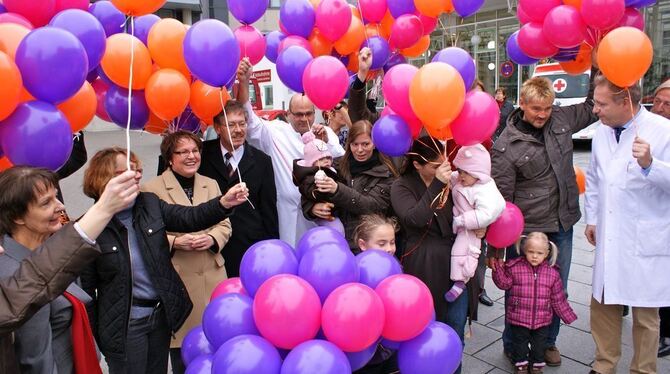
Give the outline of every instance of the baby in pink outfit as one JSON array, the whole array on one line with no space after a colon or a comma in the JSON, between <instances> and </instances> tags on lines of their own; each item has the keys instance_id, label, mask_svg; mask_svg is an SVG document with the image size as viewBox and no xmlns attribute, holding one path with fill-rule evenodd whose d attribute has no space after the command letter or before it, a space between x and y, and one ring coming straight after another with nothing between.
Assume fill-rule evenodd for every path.
<instances>
[{"instance_id":1,"label":"baby in pink outfit","mask_svg":"<svg viewBox=\"0 0 670 374\"><path fill-rule=\"evenodd\" d=\"M481 252L481 239L477 238L474 230L485 228L495 221L505 209L505 201L491 177L491 162L489 152L480 144L460 148L453 162L457 170L452 173L451 179L454 217L452 226L457 236L451 252L451 268L450 279L455 282L452 288L444 295L447 301L452 302L462 293L468 280L474 276L478 263L478 259Z\"/></svg>"}]
</instances>

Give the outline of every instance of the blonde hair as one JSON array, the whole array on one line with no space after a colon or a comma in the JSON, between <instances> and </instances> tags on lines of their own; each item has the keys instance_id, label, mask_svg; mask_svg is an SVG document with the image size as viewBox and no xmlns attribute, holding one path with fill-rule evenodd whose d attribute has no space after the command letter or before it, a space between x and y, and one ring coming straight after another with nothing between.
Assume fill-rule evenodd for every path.
<instances>
[{"instance_id":1,"label":"blonde hair","mask_svg":"<svg viewBox=\"0 0 670 374\"><path fill-rule=\"evenodd\" d=\"M398 223L395 217L388 217L377 214L370 214L361 216L359 225L355 228L353 237L354 243L358 243L359 239L360 239L366 242L370 239L370 235L372 231L378 227L385 225L389 225L393 228L394 232L398 232Z\"/></svg>"},{"instance_id":2,"label":"blonde hair","mask_svg":"<svg viewBox=\"0 0 670 374\"><path fill-rule=\"evenodd\" d=\"M549 253L548 257L549 265L553 267L556 263L558 254L558 247L552 242L548 238L546 234L539 232L532 232L527 235L524 235L520 237L516 244L516 250L519 255L525 254L525 250L528 244L529 240L536 240L541 242L545 244Z\"/></svg>"},{"instance_id":3,"label":"blonde hair","mask_svg":"<svg viewBox=\"0 0 670 374\"><path fill-rule=\"evenodd\" d=\"M550 80L544 77L534 77L525 81L522 86L520 93L520 99L525 103L532 101L549 101L553 102L555 98L555 94Z\"/></svg>"}]
</instances>

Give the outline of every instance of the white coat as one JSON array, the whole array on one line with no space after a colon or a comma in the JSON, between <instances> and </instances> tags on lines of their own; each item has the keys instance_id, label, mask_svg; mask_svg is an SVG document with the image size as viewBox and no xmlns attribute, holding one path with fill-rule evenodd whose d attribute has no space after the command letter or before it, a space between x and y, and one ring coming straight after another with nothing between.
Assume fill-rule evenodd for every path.
<instances>
[{"instance_id":1,"label":"white coat","mask_svg":"<svg viewBox=\"0 0 670 374\"><path fill-rule=\"evenodd\" d=\"M621 135L619 144L615 139L614 130L608 126L599 126L593 139L591 160L586 183L586 224L596 226L596 245L592 287L594 298L605 303L643 307L660 307L670 305L670 288L667 283L670 266L670 121L641 108L633 122ZM650 143L653 162L646 177L637 161L632 155L632 145L636 135Z\"/></svg>"},{"instance_id":2,"label":"white coat","mask_svg":"<svg viewBox=\"0 0 670 374\"><path fill-rule=\"evenodd\" d=\"M297 187L293 182L292 177L293 159L303 159L304 144L299 133L295 131L291 125L282 121L265 122L260 120L247 102L247 110L249 117L247 132L247 141L253 146L268 154L272 160L277 191L277 205L279 224L280 239L294 246L305 231L317 225L313 222L305 219L301 206L301 196ZM328 127L323 127L328 135L328 148L334 159L344 155L344 150L340 144L337 135Z\"/></svg>"}]
</instances>

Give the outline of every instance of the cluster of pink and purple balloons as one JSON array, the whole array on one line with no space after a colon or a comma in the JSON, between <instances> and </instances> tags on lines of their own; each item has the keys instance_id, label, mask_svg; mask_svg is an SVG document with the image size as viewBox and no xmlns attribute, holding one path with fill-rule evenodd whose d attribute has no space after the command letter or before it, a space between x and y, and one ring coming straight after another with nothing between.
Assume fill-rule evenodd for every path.
<instances>
[{"instance_id":1,"label":"cluster of pink and purple balloons","mask_svg":"<svg viewBox=\"0 0 670 374\"><path fill-rule=\"evenodd\" d=\"M457 334L447 325L434 321L433 301L429 289L417 278L404 274L398 261L391 255L379 250L368 250L354 257L343 235L327 227L317 227L305 233L294 250L287 243L277 240L262 241L251 246L242 259L239 278L225 280L215 289L203 315L202 324L189 332L182 343L182 354L188 373L238 373L327 374L348 373L361 368L372 359L380 344L398 351L399 366L403 373L453 373L460 364L462 353L462 344Z\"/></svg>"}]
</instances>

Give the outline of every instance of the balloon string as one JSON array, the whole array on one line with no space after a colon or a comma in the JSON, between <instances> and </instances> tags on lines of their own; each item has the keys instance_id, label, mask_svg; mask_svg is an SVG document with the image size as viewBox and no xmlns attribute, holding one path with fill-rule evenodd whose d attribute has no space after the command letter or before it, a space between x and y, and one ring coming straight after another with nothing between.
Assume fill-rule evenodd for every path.
<instances>
[{"instance_id":1,"label":"balloon string","mask_svg":"<svg viewBox=\"0 0 670 374\"><path fill-rule=\"evenodd\" d=\"M126 128L126 144L127 148L126 157L126 165L128 170L132 169L131 168L130 163L130 157L131 153L130 146L130 126L131 122L132 102L131 104L132 96L132 90L134 59L134 21L132 16L129 16L130 23L131 37L131 47L130 66L129 73L128 96L128 110Z\"/></svg>"},{"instance_id":2,"label":"balloon string","mask_svg":"<svg viewBox=\"0 0 670 374\"><path fill-rule=\"evenodd\" d=\"M363 33L366 41L369 47L369 39L365 25L365 24L363 20L364 19L363 14L362 7L359 0L358 4L358 9L360 13L361 17L361 21L363 24Z\"/></svg>"},{"instance_id":3,"label":"balloon string","mask_svg":"<svg viewBox=\"0 0 670 374\"><path fill-rule=\"evenodd\" d=\"M632 117L631 119L633 126L635 130L636 137L639 137L638 128L637 124L635 122L635 116L634 109L632 101L632 99L629 88L628 87L625 89L628 96L631 116Z\"/></svg>"}]
</instances>

